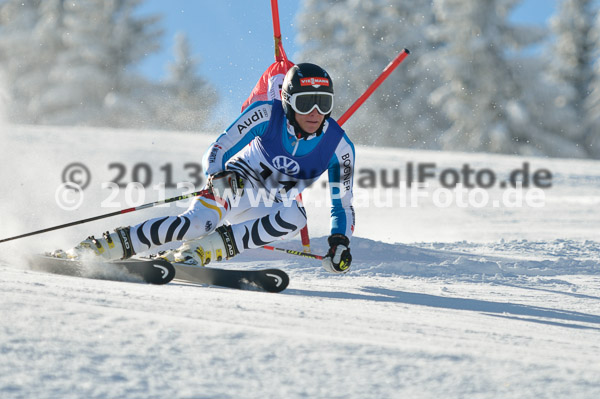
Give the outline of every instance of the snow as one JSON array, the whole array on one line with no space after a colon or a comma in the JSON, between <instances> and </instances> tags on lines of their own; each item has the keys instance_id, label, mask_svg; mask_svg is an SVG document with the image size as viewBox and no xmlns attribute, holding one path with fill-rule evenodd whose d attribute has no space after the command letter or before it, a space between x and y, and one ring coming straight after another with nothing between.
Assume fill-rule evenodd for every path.
<instances>
[{"instance_id":1,"label":"snow","mask_svg":"<svg viewBox=\"0 0 600 399\"><path fill-rule=\"evenodd\" d=\"M11 254L18 250L30 253L72 246L83 237L161 214L181 212L177 206L154 208L3 244L0 260L0 397L5 398L284 398L596 398L600 393L600 244L598 237L600 190L600 169L597 161L367 148L358 146L357 169L398 170L404 180L408 163L435 163L436 174L448 168L461 169L465 163L478 170L489 168L503 180L526 162L532 171L546 169L552 172L552 187L544 189L543 207L461 206L436 207L432 198L440 183L431 180L417 206L402 205L400 189L391 190L392 205L385 204L385 192L364 191L371 197L357 209L357 231L351 245L354 262L349 275L329 275L314 261L269 251L246 252L222 266L241 268L280 267L291 275L290 287L281 294L245 292L174 282L164 286L61 276L32 271ZM0 201L1 238L128 208L124 189L111 200L122 207L102 208L112 191L99 185L114 179L118 171L107 165L121 162L127 169L122 181L130 183L133 169L143 161L152 167L152 184L165 180L161 166L172 164L173 182L186 179L185 163L199 162L205 148L216 135L81 128L1 126L0 142L3 153L0 181L4 188ZM54 200L64 167L78 161L90 168L92 179L78 210L63 211ZM313 253L325 252L329 209L318 204L326 192L319 183L305 194ZM149 186L143 203L158 200L161 192ZM485 189L491 199L501 200L506 188ZM299 248L298 241L278 243L280 247ZM166 196L174 196L182 190L167 189Z\"/></svg>"}]
</instances>

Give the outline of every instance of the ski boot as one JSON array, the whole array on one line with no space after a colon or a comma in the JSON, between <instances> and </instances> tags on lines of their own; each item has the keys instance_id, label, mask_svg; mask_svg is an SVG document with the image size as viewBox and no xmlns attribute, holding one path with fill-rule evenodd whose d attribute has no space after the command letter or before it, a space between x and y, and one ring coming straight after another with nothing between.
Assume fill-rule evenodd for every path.
<instances>
[{"instance_id":1,"label":"ski boot","mask_svg":"<svg viewBox=\"0 0 600 399\"><path fill-rule=\"evenodd\" d=\"M87 256L93 254L100 257L104 260L108 261L120 259L127 259L135 254L132 246L129 227L116 228L114 233L104 232L102 238L89 237L73 248L65 252L66 257L75 259Z\"/></svg>"},{"instance_id":2,"label":"ski boot","mask_svg":"<svg viewBox=\"0 0 600 399\"><path fill-rule=\"evenodd\" d=\"M230 226L220 226L212 233L201 238L185 242L182 246L177 249L162 254L159 256L171 262L199 266L205 266L214 260L219 261L232 258L239 253L234 240L232 231Z\"/></svg>"}]
</instances>

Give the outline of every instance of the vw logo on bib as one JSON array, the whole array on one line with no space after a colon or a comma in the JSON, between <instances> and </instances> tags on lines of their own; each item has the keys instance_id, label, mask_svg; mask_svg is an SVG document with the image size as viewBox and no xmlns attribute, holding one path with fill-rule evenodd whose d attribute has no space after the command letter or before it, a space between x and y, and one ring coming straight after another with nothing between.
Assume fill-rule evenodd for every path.
<instances>
[{"instance_id":1,"label":"vw logo on bib","mask_svg":"<svg viewBox=\"0 0 600 399\"><path fill-rule=\"evenodd\" d=\"M300 172L300 165L294 160L285 156L280 156L275 157L272 161L272 165L280 172L284 173L288 175L294 175Z\"/></svg>"}]
</instances>

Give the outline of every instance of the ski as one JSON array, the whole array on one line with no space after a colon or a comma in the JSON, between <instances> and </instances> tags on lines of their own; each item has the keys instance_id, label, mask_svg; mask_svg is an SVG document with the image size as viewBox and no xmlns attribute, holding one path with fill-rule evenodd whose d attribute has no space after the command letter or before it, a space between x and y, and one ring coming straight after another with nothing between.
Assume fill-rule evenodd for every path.
<instances>
[{"instance_id":1,"label":"ski","mask_svg":"<svg viewBox=\"0 0 600 399\"><path fill-rule=\"evenodd\" d=\"M243 290L262 291L277 293L283 291L289 285L289 276L284 271L277 269L243 270L236 270L186 265L179 263L171 263L164 259L158 257L112 261L108 262L91 260L83 262L79 260L60 258L46 254L33 256L28 259L29 265L32 270L41 271L56 274L89 278L119 281L131 281L130 276L132 275L150 284L166 284L174 279L197 284L203 284Z\"/></svg>"},{"instance_id":2,"label":"ski","mask_svg":"<svg viewBox=\"0 0 600 399\"><path fill-rule=\"evenodd\" d=\"M173 263L176 273L175 279L194 283L212 285L229 288L245 290L262 291L277 293L282 291L289 285L289 276L284 271L277 269L245 270L235 270L198 266L194 266L178 263Z\"/></svg>"},{"instance_id":3,"label":"ski","mask_svg":"<svg viewBox=\"0 0 600 399\"><path fill-rule=\"evenodd\" d=\"M154 259L130 259L126 260L105 262L92 260L83 262L78 260L61 258L45 254L32 257L28 260L31 269L56 274L108 280L125 281L132 281L126 277L130 275L140 278L145 282L151 284L166 284L172 280L175 276L175 269L171 263L163 259L158 258Z\"/></svg>"}]
</instances>

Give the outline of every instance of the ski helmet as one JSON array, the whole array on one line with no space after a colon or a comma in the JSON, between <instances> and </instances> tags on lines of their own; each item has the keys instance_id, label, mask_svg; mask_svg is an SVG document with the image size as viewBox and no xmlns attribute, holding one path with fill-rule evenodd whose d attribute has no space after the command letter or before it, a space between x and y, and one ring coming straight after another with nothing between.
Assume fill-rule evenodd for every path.
<instances>
[{"instance_id":1,"label":"ski helmet","mask_svg":"<svg viewBox=\"0 0 600 399\"><path fill-rule=\"evenodd\" d=\"M285 115L294 128L298 138L306 138L312 134L302 130L296 120L296 113L308 114L316 107L320 113L325 115L323 122L315 133L318 137L322 132L325 120L330 117L333 106L333 83L329 74L322 68L314 64L308 63L300 63L289 69L284 79L282 87L282 103Z\"/></svg>"}]
</instances>

